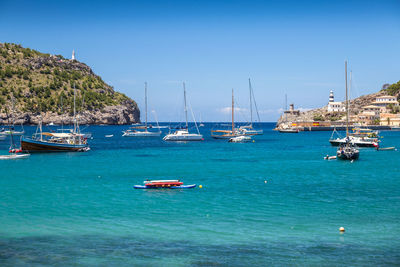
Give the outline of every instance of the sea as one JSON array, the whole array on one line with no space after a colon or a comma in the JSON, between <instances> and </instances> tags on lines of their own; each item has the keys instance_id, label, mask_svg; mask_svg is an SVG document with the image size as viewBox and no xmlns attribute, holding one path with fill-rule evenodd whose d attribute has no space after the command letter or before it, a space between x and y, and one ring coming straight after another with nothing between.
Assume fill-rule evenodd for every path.
<instances>
[{"instance_id":1,"label":"sea","mask_svg":"<svg viewBox=\"0 0 400 267\"><path fill-rule=\"evenodd\" d=\"M215 140L210 137L210 130L218 127L213 123L207 123L200 129L205 141L184 143L165 142L160 138L148 138L122 137L122 132L130 126L81 126L82 132L91 132L94 138L89 140L91 151L78 153L47 153L33 154L27 159L0 161L0 266L400 266L400 150L380 151L370 148L360 148L360 159L354 162L335 160L324 160L324 156L335 154L336 150L328 141L332 132L301 132L297 134L283 134L272 130L276 123L257 123L254 127L264 130L264 135L254 137L254 143L229 143L225 140ZM197 184L195 189L171 189L135 190L133 185L141 185L145 179L178 179L187 184ZM381 131L382 140L381 147L400 147L400 131ZM0 142L0 154L7 154L9 139ZM26 135L32 134L36 128L25 126ZM346 228L344 234L339 231L340 227ZM52 131L60 126L51 126Z\"/></svg>"}]
</instances>

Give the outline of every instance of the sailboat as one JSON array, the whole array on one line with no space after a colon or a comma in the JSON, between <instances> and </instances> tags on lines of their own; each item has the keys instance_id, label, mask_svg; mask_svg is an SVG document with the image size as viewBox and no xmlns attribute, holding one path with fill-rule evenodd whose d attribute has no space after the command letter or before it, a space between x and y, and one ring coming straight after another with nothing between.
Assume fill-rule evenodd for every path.
<instances>
[{"instance_id":1,"label":"sailboat","mask_svg":"<svg viewBox=\"0 0 400 267\"><path fill-rule=\"evenodd\" d=\"M258 121L260 121L260 118L258 113L257 106L255 100L254 94L252 89L250 77L248 81L249 83L249 90L250 110L250 124L248 125L239 127L239 132L245 135L261 135L263 134L263 130L257 130L253 128L253 99L254 101L254 106L255 106L258 118Z\"/></svg>"},{"instance_id":2,"label":"sailboat","mask_svg":"<svg viewBox=\"0 0 400 267\"><path fill-rule=\"evenodd\" d=\"M90 150L85 135L80 132L79 125L78 121L76 117L76 109L75 100L76 96L75 87L74 85L74 107L73 111L74 117L74 125L73 129L69 132L42 132L42 121L40 120L35 134L31 138L23 137L21 139L21 147L23 151L36 152L84 152Z\"/></svg>"},{"instance_id":3,"label":"sailboat","mask_svg":"<svg viewBox=\"0 0 400 267\"><path fill-rule=\"evenodd\" d=\"M26 158L30 156L30 154L24 153L22 153L22 149L16 147L11 129L10 130L10 143L9 154L7 155L0 155L0 158L1 160L6 159L19 159ZM6 112L7 114L7 111Z\"/></svg>"},{"instance_id":4,"label":"sailboat","mask_svg":"<svg viewBox=\"0 0 400 267\"><path fill-rule=\"evenodd\" d=\"M161 131L159 128L158 131L148 131L149 126L148 128L147 113L147 82L145 82L145 125L143 126L138 126L130 127L128 130L124 131L122 136L127 137L157 137L161 135ZM157 124L158 126L158 121Z\"/></svg>"},{"instance_id":5,"label":"sailboat","mask_svg":"<svg viewBox=\"0 0 400 267\"><path fill-rule=\"evenodd\" d=\"M345 143L341 144L339 147L337 151L337 158L344 160L357 160L359 157L359 151L352 141L350 140L349 135L349 105L348 98L347 77L347 61L345 61L345 67L346 97L346 136Z\"/></svg>"},{"instance_id":6,"label":"sailboat","mask_svg":"<svg viewBox=\"0 0 400 267\"><path fill-rule=\"evenodd\" d=\"M231 139L231 138L243 135L244 134L239 133L238 129L235 129L234 116L234 92L232 88L232 108L231 106L232 112L232 117L231 130L224 130L220 129L218 130L211 130L211 136L216 139Z\"/></svg>"},{"instance_id":7,"label":"sailboat","mask_svg":"<svg viewBox=\"0 0 400 267\"><path fill-rule=\"evenodd\" d=\"M186 123L186 127L182 129L177 129L175 132L167 134L163 139L165 141L203 141L203 135L200 134L196 121L194 121L196 129L197 129L197 134L195 133L189 133L188 128L188 120L187 111L186 94L185 83L183 83L184 95L184 107ZM194 116L192 111L193 120Z\"/></svg>"},{"instance_id":8,"label":"sailboat","mask_svg":"<svg viewBox=\"0 0 400 267\"><path fill-rule=\"evenodd\" d=\"M12 95L12 110L11 108L12 115L11 113L12 121L12 126L9 125L8 129L4 128L3 127L0 131L0 136L3 136L11 135L18 136L23 135L25 132L23 128L22 122L21 125L22 129L21 131L17 131L15 130L14 115L14 98ZM3 140L6 138L4 137L4 139L1 139L1 137L0 138L0 140Z\"/></svg>"}]
</instances>

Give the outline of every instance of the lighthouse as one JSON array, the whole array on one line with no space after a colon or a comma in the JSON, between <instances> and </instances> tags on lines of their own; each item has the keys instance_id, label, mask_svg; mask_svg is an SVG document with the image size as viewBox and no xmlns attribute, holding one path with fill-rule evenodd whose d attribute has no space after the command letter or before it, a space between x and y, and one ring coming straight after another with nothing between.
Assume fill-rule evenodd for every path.
<instances>
[{"instance_id":1,"label":"lighthouse","mask_svg":"<svg viewBox=\"0 0 400 267\"><path fill-rule=\"evenodd\" d=\"M75 51L73 49L72 53L72 57L71 60L75 60Z\"/></svg>"},{"instance_id":2,"label":"lighthouse","mask_svg":"<svg viewBox=\"0 0 400 267\"><path fill-rule=\"evenodd\" d=\"M332 90L331 89L329 97L329 102L331 102L329 103L334 102L334 94Z\"/></svg>"}]
</instances>

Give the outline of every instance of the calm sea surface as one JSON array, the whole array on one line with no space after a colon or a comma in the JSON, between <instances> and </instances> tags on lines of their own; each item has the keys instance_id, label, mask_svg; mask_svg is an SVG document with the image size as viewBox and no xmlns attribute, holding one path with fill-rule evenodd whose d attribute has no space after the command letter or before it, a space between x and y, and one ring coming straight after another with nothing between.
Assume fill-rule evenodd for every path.
<instances>
[{"instance_id":1,"label":"calm sea surface","mask_svg":"<svg viewBox=\"0 0 400 267\"><path fill-rule=\"evenodd\" d=\"M214 124L208 124L200 129L205 136L204 142L182 143L167 143L158 138L121 138L121 133L127 126L90 126L85 130L93 133L94 140L90 140L92 151L85 153L35 154L24 160L0 161L0 266L218 266L330 266L335 265L368 266L400 265L400 151L376 151L372 149L361 149L359 160L355 162L325 161L323 157L336 151L329 143L330 132L305 132L297 134L282 134L272 131L274 124L265 123L258 126L264 129L265 135L255 137L255 143L237 144L211 139L210 130ZM132 186L148 179L180 179L186 184L196 183L204 187L184 190L135 190ZM383 146L400 146L400 132L383 132ZM0 150L5 154L10 141L0 141ZM343 225L347 231L341 235L337 229ZM35 127L24 127L30 135ZM114 134L113 138L104 138L109 134Z\"/></svg>"}]
</instances>

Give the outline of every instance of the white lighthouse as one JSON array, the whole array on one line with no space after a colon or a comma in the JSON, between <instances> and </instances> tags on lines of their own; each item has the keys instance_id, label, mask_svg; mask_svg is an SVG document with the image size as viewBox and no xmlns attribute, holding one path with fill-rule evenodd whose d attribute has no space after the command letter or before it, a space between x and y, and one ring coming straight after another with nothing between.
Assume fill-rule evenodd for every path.
<instances>
[{"instance_id":1,"label":"white lighthouse","mask_svg":"<svg viewBox=\"0 0 400 267\"><path fill-rule=\"evenodd\" d=\"M334 94L332 89L330 92L329 98L329 102L334 102Z\"/></svg>"},{"instance_id":2,"label":"white lighthouse","mask_svg":"<svg viewBox=\"0 0 400 267\"><path fill-rule=\"evenodd\" d=\"M331 89L329 96L329 102L327 108L328 112L343 112L345 111L345 107L343 103L341 102L335 102L334 99L334 94L332 90Z\"/></svg>"},{"instance_id":3,"label":"white lighthouse","mask_svg":"<svg viewBox=\"0 0 400 267\"><path fill-rule=\"evenodd\" d=\"M72 57L71 60L75 60L75 51L73 49L72 53Z\"/></svg>"}]
</instances>

